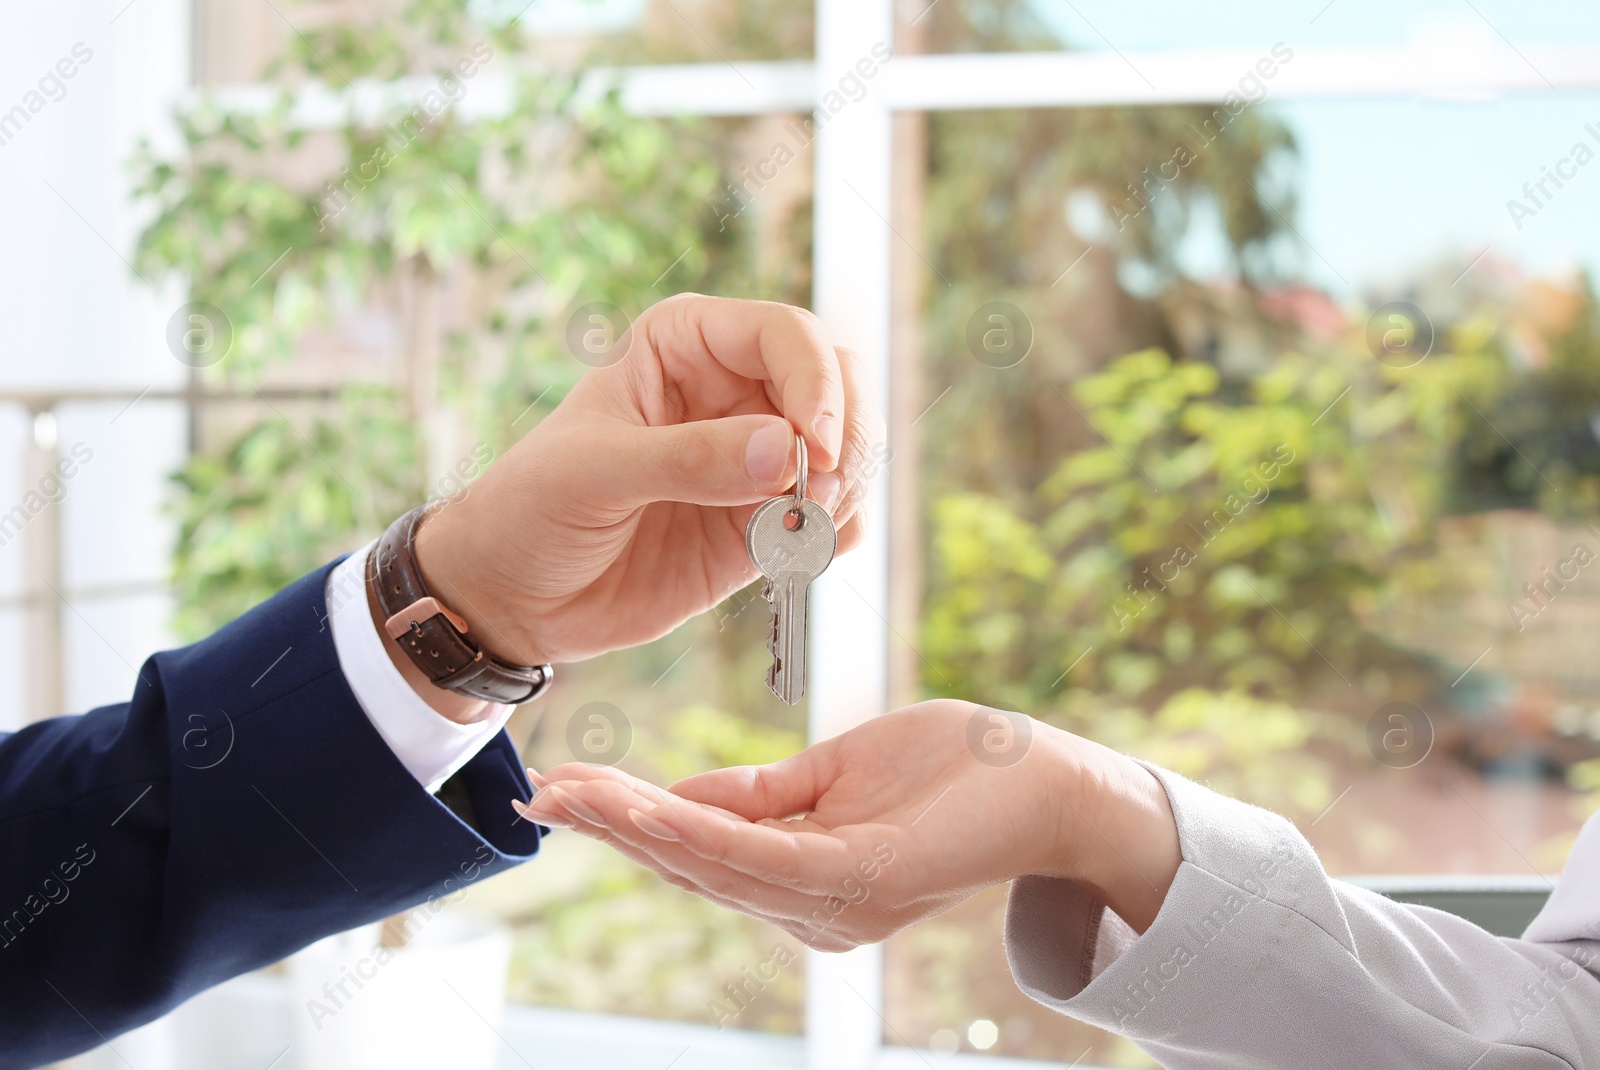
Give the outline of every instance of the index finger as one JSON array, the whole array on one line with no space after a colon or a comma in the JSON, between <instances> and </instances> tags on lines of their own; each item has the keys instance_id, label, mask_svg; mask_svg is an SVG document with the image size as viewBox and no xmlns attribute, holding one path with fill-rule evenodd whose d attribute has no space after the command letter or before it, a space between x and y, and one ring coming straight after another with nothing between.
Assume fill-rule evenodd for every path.
<instances>
[{"instance_id":1,"label":"index finger","mask_svg":"<svg viewBox=\"0 0 1600 1070\"><path fill-rule=\"evenodd\" d=\"M769 391L779 412L804 436L811 455L811 467L818 471L833 471L839 462L848 411L844 382L837 353L826 337L817 316L804 309L779 303L682 294L653 306L637 323L669 372L690 371L697 358L708 356L741 377L771 383Z\"/></svg>"}]
</instances>

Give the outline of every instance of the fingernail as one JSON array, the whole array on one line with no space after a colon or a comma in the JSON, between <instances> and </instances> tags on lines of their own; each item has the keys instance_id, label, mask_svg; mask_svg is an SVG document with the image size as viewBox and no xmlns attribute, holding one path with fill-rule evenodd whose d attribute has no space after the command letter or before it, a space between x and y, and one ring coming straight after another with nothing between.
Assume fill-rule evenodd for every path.
<instances>
[{"instance_id":1,"label":"fingernail","mask_svg":"<svg viewBox=\"0 0 1600 1070\"><path fill-rule=\"evenodd\" d=\"M837 450L838 446L835 440L841 434L835 430L839 425L838 419L830 414L824 414L816 419L812 425L813 433L819 443L829 444L830 450Z\"/></svg>"},{"instance_id":2,"label":"fingernail","mask_svg":"<svg viewBox=\"0 0 1600 1070\"><path fill-rule=\"evenodd\" d=\"M548 781L544 777L531 767L527 767L525 771L531 783L537 788L541 789L548 786Z\"/></svg>"},{"instance_id":3,"label":"fingernail","mask_svg":"<svg viewBox=\"0 0 1600 1070\"><path fill-rule=\"evenodd\" d=\"M681 836L675 829L658 819L652 816L630 808L629 817L640 830L653 837L668 842L681 842Z\"/></svg>"},{"instance_id":4,"label":"fingernail","mask_svg":"<svg viewBox=\"0 0 1600 1070\"><path fill-rule=\"evenodd\" d=\"M839 497L842 481L837 472L823 472L811 475L808 481L811 495L823 508L831 513Z\"/></svg>"},{"instance_id":5,"label":"fingernail","mask_svg":"<svg viewBox=\"0 0 1600 1070\"><path fill-rule=\"evenodd\" d=\"M547 815L533 811L531 806L512 799L512 806L522 818L532 823L549 827L566 828L572 828L573 826L570 820L561 816Z\"/></svg>"},{"instance_id":6,"label":"fingernail","mask_svg":"<svg viewBox=\"0 0 1600 1070\"><path fill-rule=\"evenodd\" d=\"M602 828L608 827L602 815L591 807L569 793L558 787L548 787L548 791L550 800L584 821Z\"/></svg>"},{"instance_id":7,"label":"fingernail","mask_svg":"<svg viewBox=\"0 0 1600 1070\"><path fill-rule=\"evenodd\" d=\"M787 424L773 423L760 428L748 440L745 459L746 469L751 479L763 483L773 482L782 476L795 449L795 435Z\"/></svg>"}]
</instances>

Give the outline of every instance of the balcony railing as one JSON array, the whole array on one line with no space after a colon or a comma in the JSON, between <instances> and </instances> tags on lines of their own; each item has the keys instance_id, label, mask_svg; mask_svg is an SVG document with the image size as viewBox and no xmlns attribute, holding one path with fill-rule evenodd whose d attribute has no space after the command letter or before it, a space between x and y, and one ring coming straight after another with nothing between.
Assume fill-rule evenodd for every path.
<instances>
[{"instance_id":1,"label":"balcony railing","mask_svg":"<svg viewBox=\"0 0 1600 1070\"><path fill-rule=\"evenodd\" d=\"M67 711L64 645L66 615L77 601L156 594L168 588L160 579L69 587L63 574L63 535L60 510L52 503L35 514L17 505L0 511L0 536L22 543L23 561L20 590L0 599L0 610L21 610L24 616L22 673L25 679L24 723L59 715ZM145 401L179 402L187 407L190 450L194 448L195 428L206 405L331 400L339 395L337 387L317 386L267 387L246 391L203 390L197 384L188 389L147 388L143 390L78 388L0 391L0 405L21 408L31 420L32 437L20 452L21 487L36 488L47 478L54 478L63 459L57 434L58 412L63 406L83 404L120 404L113 425L135 405Z\"/></svg>"}]
</instances>

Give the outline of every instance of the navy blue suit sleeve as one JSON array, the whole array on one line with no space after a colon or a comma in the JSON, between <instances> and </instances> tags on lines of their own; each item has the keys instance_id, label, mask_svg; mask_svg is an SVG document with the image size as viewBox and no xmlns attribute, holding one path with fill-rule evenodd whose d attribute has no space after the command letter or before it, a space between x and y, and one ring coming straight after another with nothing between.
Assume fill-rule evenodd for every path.
<instances>
[{"instance_id":1,"label":"navy blue suit sleeve","mask_svg":"<svg viewBox=\"0 0 1600 1070\"><path fill-rule=\"evenodd\" d=\"M201 643L151 657L140 669L131 702L32 725L0 741L0 1068L30 1067L84 1050L150 1020L211 985L282 958L321 937L387 916L526 860L536 852L541 829L518 820L506 800L532 795L514 747L503 731L440 792L459 802L450 807L425 792L377 734L349 688L338 662L325 607L326 568L306 577Z\"/></svg>"}]
</instances>

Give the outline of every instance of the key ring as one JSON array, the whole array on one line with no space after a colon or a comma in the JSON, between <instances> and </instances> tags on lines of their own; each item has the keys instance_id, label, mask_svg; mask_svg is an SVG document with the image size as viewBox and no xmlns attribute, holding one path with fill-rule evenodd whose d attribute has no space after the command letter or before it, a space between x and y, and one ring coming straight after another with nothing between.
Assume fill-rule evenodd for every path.
<instances>
[{"instance_id":1,"label":"key ring","mask_svg":"<svg viewBox=\"0 0 1600 1070\"><path fill-rule=\"evenodd\" d=\"M794 496L794 511L804 517L803 509L807 491L807 479L808 457L806 444L803 436L797 433L796 438L797 473Z\"/></svg>"}]
</instances>

